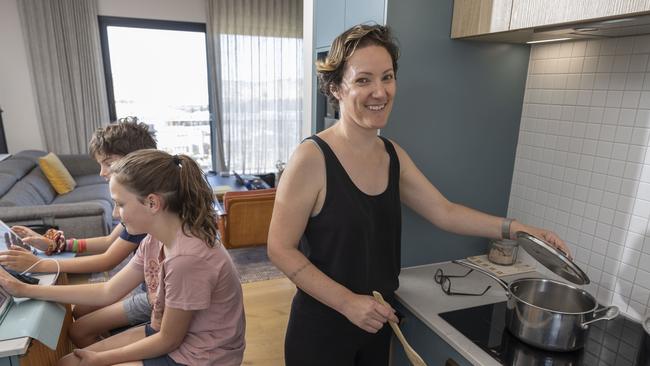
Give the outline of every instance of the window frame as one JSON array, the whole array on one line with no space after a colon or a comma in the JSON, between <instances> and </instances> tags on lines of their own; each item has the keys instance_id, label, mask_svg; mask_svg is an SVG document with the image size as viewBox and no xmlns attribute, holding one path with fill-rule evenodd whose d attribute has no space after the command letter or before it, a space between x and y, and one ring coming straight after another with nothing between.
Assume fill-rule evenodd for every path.
<instances>
[{"instance_id":1,"label":"window frame","mask_svg":"<svg viewBox=\"0 0 650 366\"><path fill-rule=\"evenodd\" d=\"M101 50L104 69L104 74L110 122L117 120L110 54L107 27L112 26L163 30L184 31L202 33L206 35L206 65L209 65L207 41L207 28L205 23L178 21L137 18L107 16L98 16L98 20ZM208 86L208 102L210 133L210 141L215 142L215 124L213 116L213 106L210 88ZM216 156L216 151L215 147L211 147L212 170L215 170ZM208 67L207 74L209 79L210 72ZM210 80L205 80L209 84Z\"/></svg>"}]
</instances>

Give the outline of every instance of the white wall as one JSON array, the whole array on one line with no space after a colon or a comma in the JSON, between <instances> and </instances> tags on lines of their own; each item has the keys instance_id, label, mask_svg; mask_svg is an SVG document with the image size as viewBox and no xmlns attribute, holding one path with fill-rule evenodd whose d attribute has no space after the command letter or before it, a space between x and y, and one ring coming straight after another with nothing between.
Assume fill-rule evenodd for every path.
<instances>
[{"instance_id":1,"label":"white wall","mask_svg":"<svg viewBox=\"0 0 650 366\"><path fill-rule=\"evenodd\" d=\"M32 85L23 33L21 27L16 0L0 0L0 79L0 107L4 110L3 119L9 152L13 153L26 149L44 149L45 146L39 126L35 95ZM205 0L99 0L99 15L196 22L205 22Z\"/></svg>"},{"instance_id":2,"label":"white wall","mask_svg":"<svg viewBox=\"0 0 650 366\"><path fill-rule=\"evenodd\" d=\"M38 121L38 114L36 108L35 95L32 85L23 33L21 27L16 0L0 0L0 66L0 107L4 110L3 121L9 152L14 153L26 149L44 149L44 143Z\"/></svg>"},{"instance_id":3,"label":"white wall","mask_svg":"<svg viewBox=\"0 0 650 366\"><path fill-rule=\"evenodd\" d=\"M648 150L650 130L650 36L630 37L532 46L509 209L509 215L530 224L554 230L569 243L577 264L589 275L592 283L585 288L602 303L618 305L622 311L639 320L650 313L650 193L650 154Z\"/></svg>"},{"instance_id":4,"label":"white wall","mask_svg":"<svg viewBox=\"0 0 650 366\"><path fill-rule=\"evenodd\" d=\"M99 15L138 18L168 20L206 23L206 19L205 8L206 10L205 0L98 0L99 11Z\"/></svg>"}]
</instances>

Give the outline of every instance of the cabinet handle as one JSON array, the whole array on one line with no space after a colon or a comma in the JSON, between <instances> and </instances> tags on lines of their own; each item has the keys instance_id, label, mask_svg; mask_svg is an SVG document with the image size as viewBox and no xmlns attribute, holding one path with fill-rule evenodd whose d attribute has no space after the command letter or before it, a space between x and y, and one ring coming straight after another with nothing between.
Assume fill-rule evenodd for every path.
<instances>
[{"instance_id":1,"label":"cabinet handle","mask_svg":"<svg viewBox=\"0 0 650 366\"><path fill-rule=\"evenodd\" d=\"M450 358L446 360L445 365L446 366L459 366L459 364L455 361L452 359Z\"/></svg>"}]
</instances>

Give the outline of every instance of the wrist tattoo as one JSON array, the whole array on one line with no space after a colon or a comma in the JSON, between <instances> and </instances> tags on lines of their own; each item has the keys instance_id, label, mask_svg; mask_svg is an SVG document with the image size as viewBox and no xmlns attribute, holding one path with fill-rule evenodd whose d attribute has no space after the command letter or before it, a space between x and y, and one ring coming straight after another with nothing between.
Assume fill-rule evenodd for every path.
<instances>
[{"instance_id":1,"label":"wrist tattoo","mask_svg":"<svg viewBox=\"0 0 650 366\"><path fill-rule=\"evenodd\" d=\"M302 266L291 273L288 276L289 279L292 280L296 277L298 273L302 271L304 269L312 263L309 262L304 263Z\"/></svg>"}]
</instances>

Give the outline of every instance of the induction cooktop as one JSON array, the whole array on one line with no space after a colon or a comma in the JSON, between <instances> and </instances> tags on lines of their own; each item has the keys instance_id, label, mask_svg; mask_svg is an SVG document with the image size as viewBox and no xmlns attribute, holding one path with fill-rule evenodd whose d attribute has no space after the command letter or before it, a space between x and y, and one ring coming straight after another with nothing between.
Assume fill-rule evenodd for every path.
<instances>
[{"instance_id":1,"label":"induction cooktop","mask_svg":"<svg viewBox=\"0 0 650 366\"><path fill-rule=\"evenodd\" d=\"M481 348L503 365L542 365L546 366L575 365L594 366L598 365L607 366L650 366L650 338L640 324L622 316L612 320L593 323L590 328L584 349L571 352L554 352L542 350L526 344L520 341L508 332L505 325L506 302L497 303L443 313L439 316Z\"/></svg>"}]
</instances>

